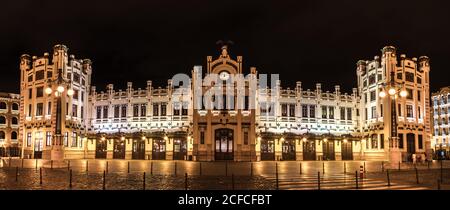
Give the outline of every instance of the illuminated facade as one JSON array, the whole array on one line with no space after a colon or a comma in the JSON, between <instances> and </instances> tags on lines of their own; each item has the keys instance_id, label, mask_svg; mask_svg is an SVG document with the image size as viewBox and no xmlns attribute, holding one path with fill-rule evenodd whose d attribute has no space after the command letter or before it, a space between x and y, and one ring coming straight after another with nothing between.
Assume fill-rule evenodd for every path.
<instances>
[{"instance_id":1,"label":"illuminated facade","mask_svg":"<svg viewBox=\"0 0 450 210\"><path fill-rule=\"evenodd\" d=\"M47 87L46 78L56 78L57 70L61 69L63 77L70 80L70 88L74 90L74 95L63 94L63 114L64 158L150 159L211 161L220 160L249 161L272 160L367 160L378 159L387 160L384 146L388 143L379 139L383 132L382 117L364 119L364 109L383 103L377 96L375 101L364 101L364 96L370 95L376 84L386 79L385 61L358 61L358 88L354 88L351 94L341 93L339 85L331 92L322 90L321 84L316 84L315 90L303 89L301 81L292 89L282 87L279 78L264 87L254 88L254 81L260 82L263 78L253 66L248 71L242 68L242 57L231 58L226 45L217 58L207 57L206 71L200 66L194 66L185 84L181 84L175 77L169 80L167 86L155 88L149 80L146 88L135 88L129 81L126 90L115 90L113 84L108 85L105 91L98 92L90 83L91 65L89 60L79 60L67 55L67 48L62 45L56 45L51 63L47 54L40 58L23 55L21 61L21 110L20 139L24 141L23 156L38 158L45 154L46 149L51 149L55 120L54 95L40 93ZM426 126L428 91L428 60L421 56L418 63L412 58L411 63L421 65L411 69L423 82L413 82L414 91L422 91L420 96L412 101L405 101L404 107L413 102L417 110L413 120L408 114L403 129L414 128L416 143L420 134L425 143L428 138L423 135L430 128ZM210 91L224 93L223 97L212 96L207 100L203 100ZM213 86L205 84L205 80L215 75L219 75ZM425 144L416 148L417 153L425 153ZM378 72L373 85L371 77L374 71ZM403 66L398 72L411 71ZM401 65L407 65L407 59L402 59ZM377 134L377 143L371 143L375 138L373 134ZM242 80L234 80L240 75L244 76Z\"/></svg>"},{"instance_id":2,"label":"illuminated facade","mask_svg":"<svg viewBox=\"0 0 450 210\"><path fill-rule=\"evenodd\" d=\"M433 131L433 136L431 146L435 152L434 154L436 159L449 159L449 145L450 135L449 131L450 127L449 120L450 122L450 87L444 87L437 92L432 94L432 101Z\"/></svg>"},{"instance_id":3,"label":"illuminated facade","mask_svg":"<svg viewBox=\"0 0 450 210\"><path fill-rule=\"evenodd\" d=\"M430 132L430 110L429 103L430 99L429 84L429 58L425 56L418 58L407 58L403 53L398 60L396 53L396 48L391 46L383 47L381 56L375 56L373 60L366 61L362 60L357 63L357 77L359 97L361 98L359 106L360 113L358 131L361 133L365 150L363 155L365 159L377 159L384 160L389 154L391 130L390 122L394 119L392 119L393 108L388 100L387 93L383 92L381 96L380 93L383 85L390 82L392 79L401 86L401 91L405 91L405 97L395 96L396 102L395 106L398 138L398 147L401 153L402 161L411 161L414 154L423 161L428 153L429 155L431 133Z\"/></svg>"},{"instance_id":4,"label":"illuminated facade","mask_svg":"<svg viewBox=\"0 0 450 210\"><path fill-rule=\"evenodd\" d=\"M19 147L18 135L19 121L19 94L4 93L0 93L0 157L15 157L20 155Z\"/></svg>"}]
</instances>

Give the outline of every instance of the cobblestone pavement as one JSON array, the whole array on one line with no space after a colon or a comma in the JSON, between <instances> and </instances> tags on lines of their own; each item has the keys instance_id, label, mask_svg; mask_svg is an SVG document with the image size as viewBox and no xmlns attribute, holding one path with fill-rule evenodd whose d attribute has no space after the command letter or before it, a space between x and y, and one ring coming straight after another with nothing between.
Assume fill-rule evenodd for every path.
<instances>
[{"instance_id":1,"label":"cobblestone pavement","mask_svg":"<svg viewBox=\"0 0 450 210\"><path fill-rule=\"evenodd\" d=\"M185 189L186 185L188 189L224 189L228 190L239 189L261 190L266 189L277 189L277 175L278 177L278 189L307 190L319 190L318 176L320 175L320 190L333 189L371 189L375 190L392 189L409 189L413 190L434 189L450 189L450 162L442 161L442 182L436 181L441 178L441 162L423 163L414 165L404 163L394 169L389 169L390 179L390 187L388 184L386 171L388 167L384 162L372 161L285 161L241 162L208 162L174 161L124 160L74 160L66 161L63 168L51 168L53 164L49 161L29 159L7 159L0 160L0 189L103 189L103 172L106 176L105 189L134 189L138 190L144 188L144 171L145 173L145 189ZM418 168L419 184L416 183L416 175L415 168ZM68 170L72 170L72 187L70 187L70 174ZM364 175L363 179L359 178L360 168ZM42 184L40 184L40 170L42 170ZM356 186L356 174L358 174L358 186ZM16 180L16 169L18 175Z\"/></svg>"}]
</instances>

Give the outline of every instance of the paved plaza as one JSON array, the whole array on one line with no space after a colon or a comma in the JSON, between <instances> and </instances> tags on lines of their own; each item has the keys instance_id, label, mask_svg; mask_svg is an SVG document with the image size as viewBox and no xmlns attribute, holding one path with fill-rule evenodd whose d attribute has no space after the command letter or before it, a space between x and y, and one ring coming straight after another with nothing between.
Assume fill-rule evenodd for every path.
<instances>
[{"instance_id":1,"label":"paved plaza","mask_svg":"<svg viewBox=\"0 0 450 210\"><path fill-rule=\"evenodd\" d=\"M450 162L444 161L441 168L441 162L436 161L418 164L402 163L399 167L388 169L386 162L376 161L284 161L238 162L206 162L172 161L128 160L74 160L66 161L63 168L51 167L55 164L50 161L30 159L2 159L0 166L0 189L75 189L108 190L117 189L154 190L158 189L221 190L243 189L248 190L354 190L421 190L450 189ZM361 178L361 167L363 174Z\"/></svg>"}]
</instances>

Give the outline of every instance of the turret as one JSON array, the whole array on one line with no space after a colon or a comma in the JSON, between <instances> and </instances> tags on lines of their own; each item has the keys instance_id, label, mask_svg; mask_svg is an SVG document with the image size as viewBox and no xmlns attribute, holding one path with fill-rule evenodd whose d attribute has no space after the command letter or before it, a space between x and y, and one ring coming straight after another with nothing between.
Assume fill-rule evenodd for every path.
<instances>
[{"instance_id":1,"label":"turret","mask_svg":"<svg viewBox=\"0 0 450 210\"><path fill-rule=\"evenodd\" d=\"M63 70L63 74L65 74L65 64L68 63L68 54L67 56L68 48L64 45L58 44L53 47L54 52L53 53L53 58L52 62L53 62L56 68L55 70L61 69Z\"/></svg>"}]
</instances>

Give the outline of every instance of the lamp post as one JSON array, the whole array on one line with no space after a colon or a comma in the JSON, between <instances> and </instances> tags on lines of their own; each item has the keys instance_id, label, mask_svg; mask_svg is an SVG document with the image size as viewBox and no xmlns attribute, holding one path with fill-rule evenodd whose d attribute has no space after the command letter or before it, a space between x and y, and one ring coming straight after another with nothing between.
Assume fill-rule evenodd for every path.
<instances>
[{"instance_id":1,"label":"lamp post","mask_svg":"<svg viewBox=\"0 0 450 210\"><path fill-rule=\"evenodd\" d=\"M392 167L397 164L401 162L401 153L399 149L398 136L397 113L397 109L396 100L399 96L404 99L408 94L403 84L395 82L394 75L395 77L394 71L390 71L390 79L389 83L381 84L382 91L378 94L381 99L387 99L388 105L390 108L390 121L389 126L390 124L389 143L389 161Z\"/></svg>"},{"instance_id":2,"label":"lamp post","mask_svg":"<svg viewBox=\"0 0 450 210\"><path fill-rule=\"evenodd\" d=\"M49 159L53 161L53 167L57 167L61 164L62 165L64 158L64 152L62 138L62 121L63 123L62 114L62 97L66 94L71 97L74 93L70 86L70 81L63 78L62 73L62 69L59 68L57 78L53 80L49 79L47 83L47 87L44 92L49 96L53 94L57 101L56 114L56 123L55 127L54 136L52 143Z\"/></svg>"}]
</instances>

